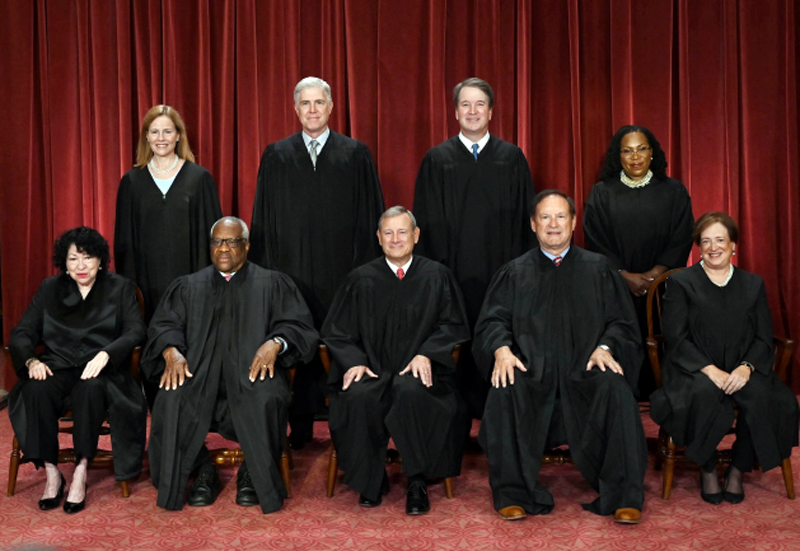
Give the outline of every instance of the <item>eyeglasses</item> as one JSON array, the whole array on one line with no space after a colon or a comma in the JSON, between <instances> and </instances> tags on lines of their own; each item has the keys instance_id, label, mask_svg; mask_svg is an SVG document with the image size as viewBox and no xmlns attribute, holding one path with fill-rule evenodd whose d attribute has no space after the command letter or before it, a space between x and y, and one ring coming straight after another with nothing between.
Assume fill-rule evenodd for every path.
<instances>
[{"instance_id":1,"label":"eyeglasses","mask_svg":"<svg viewBox=\"0 0 800 551\"><path fill-rule=\"evenodd\" d=\"M644 155L648 151L653 148L650 146L642 146L637 149L625 148L620 150L621 155L626 156L631 156L635 153L640 155Z\"/></svg>"},{"instance_id":2,"label":"eyeglasses","mask_svg":"<svg viewBox=\"0 0 800 551\"><path fill-rule=\"evenodd\" d=\"M227 238L223 239L219 238L211 238L210 241L210 246L213 248L220 248L225 242L230 248L234 249L247 242L247 240L243 238Z\"/></svg>"}]
</instances>

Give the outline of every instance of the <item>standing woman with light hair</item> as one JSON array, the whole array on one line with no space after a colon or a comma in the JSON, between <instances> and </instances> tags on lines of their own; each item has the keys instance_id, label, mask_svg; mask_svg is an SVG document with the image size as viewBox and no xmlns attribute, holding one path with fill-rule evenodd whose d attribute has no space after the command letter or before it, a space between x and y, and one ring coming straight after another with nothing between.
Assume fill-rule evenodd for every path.
<instances>
[{"instance_id":1,"label":"standing woman with light hair","mask_svg":"<svg viewBox=\"0 0 800 551\"><path fill-rule=\"evenodd\" d=\"M145 302L145 323L149 322L161 297L175 278L198 271L210 264L208 249L208 233L213 223L222 216L216 185L210 173L203 167L194 163L195 159L190 147L185 125L179 113L169 105L157 105L148 110L143 119L138 146L135 166L122 177L117 196L114 244L114 260L117 273L135 281L142 291ZM145 384L145 390L151 408L155 392Z\"/></svg>"},{"instance_id":2,"label":"standing woman with light hair","mask_svg":"<svg viewBox=\"0 0 800 551\"><path fill-rule=\"evenodd\" d=\"M160 298L168 286L176 277L197 271L210 263L208 252L208 233L213 223L222 216L216 185L210 173L195 163L183 120L175 109L166 105L158 105L151 108L143 119L134 168L122 177L117 195L114 258L117 272L135 281L142 291L145 299L145 318L148 322Z\"/></svg>"}]
</instances>

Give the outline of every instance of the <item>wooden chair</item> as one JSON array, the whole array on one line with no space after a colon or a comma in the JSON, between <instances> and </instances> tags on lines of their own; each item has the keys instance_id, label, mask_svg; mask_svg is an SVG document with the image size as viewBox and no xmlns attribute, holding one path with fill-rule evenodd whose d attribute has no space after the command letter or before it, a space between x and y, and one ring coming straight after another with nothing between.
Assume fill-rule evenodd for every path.
<instances>
[{"instance_id":1,"label":"wooden chair","mask_svg":"<svg viewBox=\"0 0 800 551\"><path fill-rule=\"evenodd\" d=\"M660 359L664 351L664 337L660 322L662 318L662 298L671 276L686 268L677 268L664 273L653 281L648 291L646 304L648 328L647 350L657 387L661 388L662 378ZM659 438L655 461L655 469L662 470L662 499L669 500L673 481L675 462L688 460L685 455L685 448L676 445L669 433L662 427L659 431ZM781 381L786 382L788 378L788 368L795 345L795 341L775 336L774 341L776 353L776 361L773 365L773 370ZM785 458L781 466L788 499L794 500L795 496L791 458ZM718 463L728 465L731 461L731 449L718 450Z\"/></svg>"},{"instance_id":2,"label":"wooden chair","mask_svg":"<svg viewBox=\"0 0 800 551\"><path fill-rule=\"evenodd\" d=\"M244 453L239 446L235 448L217 448L208 451L213 463L220 466L230 466L239 465L245 460ZM283 449L281 455L279 467L281 474L287 493L288 498L292 497L290 472L294 467L293 460L290 447L287 439L285 439ZM290 389L293 388L293 383L295 375L295 368L290 368Z\"/></svg>"},{"instance_id":3,"label":"wooden chair","mask_svg":"<svg viewBox=\"0 0 800 551\"><path fill-rule=\"evenodd\" d=\"M338 469L338 456L334 445L332 442L329 459L327 483L326 488L326 494L328 498L333 497L337 479ZM331 361L328 349L324 344L319 344L319 351L320 358L327 374L330 372ZM402 459L396 449L388 449L386 457L386 464L402 464ZM445 492L447 499L453 499L454 497L452 478L449 477L444 479ZM453 349L453 359L457 365L460 352L460 344Z\"/></svg>"},{"instance_id":4,"label":"wooden chair","mask_svg":"<svg viewBox=\"0 0 800 551\"><path fill-rule=\"evenodd\" d=\"M14 435L10 457L9 474L7 490L7 496L14 496L20 463L20 446L16 435ZM98 449L91 466L101 466L113 469L113 455L112 450ZM59 433L65 433L72 434L73 429L71 408L68 407L59 421ZM137 385L141 384L138 367L142 347L137 347L132 351L130 368ZM74 448L59 449L58 463L76 463L76 458ZM129 481L119 481L122 496L126 499L130 496ZM144 300L140 289L135 287L141 315L144 316ZM111 434L107 418L99 434L103 435ZM12 365L10 353L6 346L4 350L6 357L7 365ZM37 351L38 356L43 350L42 346Z\"/></svg>"}]
</instances>

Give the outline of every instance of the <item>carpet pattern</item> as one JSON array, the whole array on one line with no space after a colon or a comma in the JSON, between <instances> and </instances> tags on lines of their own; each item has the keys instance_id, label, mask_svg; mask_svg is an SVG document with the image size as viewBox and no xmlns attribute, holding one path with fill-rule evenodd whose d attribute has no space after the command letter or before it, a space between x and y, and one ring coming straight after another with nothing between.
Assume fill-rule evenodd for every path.
<instances>
[{"instance_id":1,"label":"carpet pattern","mask_svg":"<svg viewBox=\"0 0 800 551\"><path fill-rule=\"evenodd\" d=\"M787 500L780 470L753 473L745 478L746 500L741 504L712 506L700 501L697 467L676 466L672 498L664 502L660 497L660 474L650 467L645 482L647 494L642 524L635 526L616 525L611 517L600 517L582 510L580 504L592 501L597 496L573 466L547 466L542 469L541 481L553 494L557 505L551 514L513 522L503 521L493 510L487 475L487 461L476 445L466 451L461 476L454 479L455 499L446 500L442 484L429 487L432 509L428 515L413 517L405 516L405 478L396 465L389 468L391 490L379 508L363 509L357 505L357 494L342 484L340 472L334 498L327 499L325 489L330 439L326 423L317 422L314 441L303 450L294 452L293 495L279 512L264 516L257 507L244 508L234 505L236 468L222 468L220 472L224 487L215 505L204 508L185 507L180 513L156 508L156 491L146 473L131 485L131 497L124 500L108 469L90 470L86 511L69 517L60 510L40 512L37 505L44 487L44 475L29 464L21 466L15 497L0 496L0 550L174 549L195 551L224 549L281 550L361 550L410 551L460 549L478 551L494 549L525 550L591 549L610 550L755 550L786 551L800 549L800 501ZM12 432L6 411L0 415L0 480L7 481ZM647 438L655 438L658 430L644 413ZM209 447L226 445L219 436L208 438ZM800 451L793 454L794 473L800 472ZM61 467L69 480L73 466L66 465Z\"/></svg>"}]
</instances>

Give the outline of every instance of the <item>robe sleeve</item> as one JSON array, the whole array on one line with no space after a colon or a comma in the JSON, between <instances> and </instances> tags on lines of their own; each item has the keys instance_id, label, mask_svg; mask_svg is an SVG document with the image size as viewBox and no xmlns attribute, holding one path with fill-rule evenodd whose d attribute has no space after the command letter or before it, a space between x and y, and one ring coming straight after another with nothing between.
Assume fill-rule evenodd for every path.
<instances>
[{"instance_id":1,"label":"robe sleeve","mask_svg":"<svg viewBox=\"0 0 800 551\"><path fill-rule=\"evenodd\" d=\"M714 364L711 358L695 344L692 338L690 328L690 308L699 306L690 304L690 299L687 291L683 284L673 276L663 299L663 310L662 325L666 347L666 352L671 364L690 374L699 372L703 367Z\"/></svg>"},{"instance_id":2,"label":"robe sleeve","mask_svg":"<svg viewBox=\"0 0 800 551\"><path fill-rule=\"evenodd\" d=\"M662 265L670 269L686 266L687 261L693 245L692 236L694 221L690 196L683 184L677 181L671 180L670 182L675 184L675 193L676 197L673 201L671 221L671 231L668 245L656 260L656 265Z\"/></svg>"},{"instance_id":3,"label":"robe sleeve","mask_svg":"<svg viewBox=\"0 0 800 551\"><path fill-rule=\"evenodd\" d=\"M740 362L746 361L752 364L758 371L764 375L768 375L772 370L775 359L775 353L773 347L773 329L771 315L768 304L765 287L763 281L759 278L759 286L755 306L755 332L753 340Z\"/></svg>"},{"instance_id":4,"label":"robe sleeve","mask_svg":"<svg viewBox=\"0 0 800 551\"><path fill-rule=\"evenodd\" d=\"M137 246L135 240L135 229L136 225L133 219L133 201L132 192L133 183L128 173L121 178L117 194L114 240L114 263L116 273L132 280L136 281L135 251Z\"/></svg>"},{"instance_id":5,"label":"robe sleeve","mask_svg":"<svg viewBox=\"0 0 800 551\"><path fill-rule=\"evenodd\" d=\"M603 184L602 182L594 185L585 207L583 227L584 231L586 247L590 251L599 253L607 257L613 269L618 271L625 268L621 259L617 253L612 226L609 221L608 195L599 189Z\"/></svg>"},{"instance_id":6,"label":"robe sleeve","mask_svg":"<svg viewBox=\"0 0 800 551\"><path fill-rule=\"evenodd\" d=\"M215 222L222 218L222 212L215 182L210 173L201 167L196 167L203 171L197 184L197 192L194 199L197 203L190 215L192 248L191 253L191 264L190 273L195 272L211 264L208 246L211 228Z\"/></svg>"},{"instance_id":7,"label":"robe sleeve","mask_svg":"<svg viewBox=\"0 0 800 551\"><path fill-rule=\"evenodd\" d=\"M369 149L361 143L354 154L358 179L358 183L355 196L356 206L354 210L356 214L355 221L352 266L360 266L372 260L379 254L380 250L376 236L378 221L384 210L384 201L376 167Z\"/></svg>"},{"instance_id":8,"label":"robe sleeve","mask_svg":"<svg viewBox=\"0 0 800 551\"><path fill-rule=\"evenodd\" d=\"M487 291L475 329L475 335L472 349L476 364L481 374L488 380L494 366L494 354L496 350L504 346L510 347L513 353L520 357L513 336L513 317L514 305L516 297L517 275L513 260L501 268L494 276Z\"/></svg>"},{"instance_id":9,"label":"robe sleeve","mask_svg":"<svg viewBox=\"0 0 800 551\"><path fill-rule=\"evenodd\" d=\"M615 359L623 368L625 378L629 385L637 392L639 375L643 359L642 342L636 315L631 297L623 278L607 264L601 274L604 296L603 300L604 310L605 329L596 345L605 344L610 348Z\"/></svg>"},{"instance_id":10,"label":"robe sleeve","mask_svg":"<svg viewBox=\"0 0 800 551\"><path fill-rule=\"evenodd\" d=\"M513 240L511 257L515 258L523 254L538 244L530 225L530 210L535 191L528 162L522 150L517 147L517 165L516 172L518 180L516 185L517 189L516 208L513 224L513 228L509 231L509 235L513 236Z\"/></svg>"},{"instance_id":11,"label":"robe sleeve","mask_svg":"<svg viewBox=\"0 0 800 551\"><path fill-rule=\"evenodd\" d=\"M463 298L452 274L447 269L447 274L442 278L438 304L429 306L437 308L439 313L437 322L429 337L422 342L417 353L430 359L434 365L440 366L443 373L453 373L456 369L452 354L454 347L469 340L470 334Z\"/></svg>"},{"instance_id":12,"label":"robe sleeve","mask_svg":"<svg viewBox=\"0 0 800 551\"><path fill-rule=\"evenodd\" d=\"M133 349L142 343L145 337L146 331L137 300L134 283L129 280L124 280L121 286L118 306L122 322L120 335L113 341L103 348L109 355L111 364L115 370L127 369L128 360Z\"/></svg>"},{"instance_id":13,"label":"robe sleeve","mask_svg":"<svg viewBox=\"0 0 800 551\"><path fill-rule=\"evenodd\" d=\"M362 365L370 367L368 356L361 341L358 320L358 309L356 297L358 285L357 278L350 274L337 292L321 330L322 340L329 350L331 358L331 366L328 380L328 384L335 384L343 380L345 372L352 367Z\"/></svg>"},{"instance_id":14,"label":"robe sleeve","mask_svg":"<svg viewBox=\"0 0 800 551\"><path fill-rule=\"evenodd\" d=\"M265 268L274 269L274 259L269 248L272 238L271 223L269 213L269 195L270 177L274 170L272 163L274 146L270 145L265 149L260 162L257 178L256 195L254 201L251 223L250 234L251 246L248 255L250 261Z\"/></svg>"},{"instance_id":15,"label":"robe sleeve","mask_svg":"<svg viewBox=\"0 0 800 551\"><path fill-rule=\"evenodd\" d=\"M52 284L52 279L46 279L41 285L19 322L12 330L8 346L12 359L12 363L19 378L27 378L27 369L24 363L35 355L35 349L42 339L45 304L47 302L48 286Z\"/></svg>"},{"instance_id":16,"label":"robe sleeve","mask_svg":"<svg viewBox=\"0 0 800 551\"><path fill-rule=\"evenodd\" d=\"M416 219L421 230L420 240L417 249L418 254L447 265L449 257L449 250L447 220L445 213L443 176L441 164L434 158L433 151L429 151L423 160L416 179L413 210Z\"/></svg>"},{"instance_id":17,"label":"robe sleeve","mask_svg":"<svg viewBox=\"0 0 800 551\"><path fill-rule=\"evenodd\" d=\"M267 329L267 340L279 336L287 341L287 350L282 354L278 356L278 363L282 366L288 368L294 366L299 360L307 364L316 352L319 335L313 326L313 319L306 303L297 287L289 277L279 273L275 285L268 295L272 305L270 310L273 314Z\"/></svg>"},{"instance_id":18,"label":"robe sleeve","mask_svg":"<svg viewBox=\"0 0 800 551\"><path fill-rule=\"evenodd\" d=\"M165 369L165 362L161 354L165 349L174 346L185 356L187 352L186 334L187 312L186 298L183 296L185 276L178 278L169 286L161 300L151 320L147 333L148 339L141 358L140 368L144 378L157 383Z\"/></svg>"}]
</instances>

